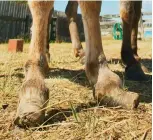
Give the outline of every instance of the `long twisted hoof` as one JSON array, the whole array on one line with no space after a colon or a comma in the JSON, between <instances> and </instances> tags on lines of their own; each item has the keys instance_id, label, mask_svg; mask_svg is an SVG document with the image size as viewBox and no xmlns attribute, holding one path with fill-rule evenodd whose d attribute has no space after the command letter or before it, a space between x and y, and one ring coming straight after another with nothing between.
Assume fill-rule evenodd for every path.
<instances>
[{"instance_id":1,"label":"long twisted hoof","mask_svg":"<svg viewBox=\"0 0 153 140\"><path fill-rule=\"evenodd\" d=\"M24 83L23 83L19 96L19 104L17 110L16 118L14 122L14 123L20 127L31 127L39 125L42 123L43 123L45 115L45 111L44 107L46 107L49 96L49 92L48 88L46 88L43 81L34 79L30 79L32 80L29 80Z\"/></svg>"},{"instance_id":2,"label":"long twisted hoof","mask_svg":"<svg viewBox=\"0 0 153 140\"><path fill-rule=\"evenodd\" d=\"M99 73L98 80L95 86L95 91L94 96L98 101L99 102L104 105L111 106L122 106L124 108L129 109L133 109L138 107L139 101L139 95L137 93L125 92L122 88L122 83L120 79L116 74L112 72L109 69L105 68L104 68L99 71Z\"/></svg>"}]
</instances>

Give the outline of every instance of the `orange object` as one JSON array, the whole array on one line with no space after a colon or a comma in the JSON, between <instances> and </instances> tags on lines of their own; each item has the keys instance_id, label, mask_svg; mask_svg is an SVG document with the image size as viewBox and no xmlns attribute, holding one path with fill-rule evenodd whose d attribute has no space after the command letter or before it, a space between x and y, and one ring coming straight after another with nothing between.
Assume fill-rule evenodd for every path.
<instances>
[{"instance_id":1,"label":"orange object","mask_svg":"<svg viewBox=\"0 0 153 140\"><path fill-rule=\"evenodd\" d=\"M22 52L23 50L23 39L10 39L9 41L8 48L8 52Z\"/></svg>"}]
</instances>

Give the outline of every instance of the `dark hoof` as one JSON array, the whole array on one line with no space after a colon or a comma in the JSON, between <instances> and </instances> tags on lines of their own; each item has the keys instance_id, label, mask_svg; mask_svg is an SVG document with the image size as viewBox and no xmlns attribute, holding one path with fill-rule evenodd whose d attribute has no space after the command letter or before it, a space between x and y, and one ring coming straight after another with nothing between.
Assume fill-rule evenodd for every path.
<instances>
[{"instance_id":1,"label":"dark hoof","mask_svg":"<svg viewBox=\"0 0 153 140\"><path fill-rule=\"evenodd\" d=\"M137 65L133 65L131 66L126 68L125 71L125 75L128 80L139 81L146 81L150 79L145 75L145 74L142 69L140 64L135 64Z\"/></svg>"}]
</instances>

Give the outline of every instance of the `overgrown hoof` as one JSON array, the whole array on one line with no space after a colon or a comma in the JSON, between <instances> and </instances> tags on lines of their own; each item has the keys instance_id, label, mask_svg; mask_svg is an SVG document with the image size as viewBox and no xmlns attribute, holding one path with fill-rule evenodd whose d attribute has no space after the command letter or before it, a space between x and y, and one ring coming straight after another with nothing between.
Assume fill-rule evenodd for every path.
<instances>
[{"instance_id":1,"label":"overgrown hoof","mask_svg":"<svg viewBox=\"0 0 153 140\"><path fill-rule=\"evenodd\" d=\"M38 126L44 122L45 114L45 112L39 112L40 108L35 108L35 109L30 111L30 109L34 107L35 106L25 105L29 108L27 112L26 112L24 108L24 113L21 113L17 114L15 119L14 124L19 126L20 127L25 128L29 127L33 127Z\"/></svg>"},{"instance_id":2,"label":"overgrown hoof","mask_svg":"<svg viewBox=\"0 0 153 140\"><path fill-rule=\"evenodd\" d=\"M99 77L101 73L101 78L98 77L98 81L95 86L94 96L95 98L100 104L108 106L112 106L112 107L116 106L120 106L127 109L133 109L138 107L139 101L139 95L136 93L129 92L125 92L122 88L122 83L119 77L114 73L109 70L102 70L102 74L100 71Z\"/></svg>"},{"instance_id":3,"label":"overgrown hoof","mask_svg":"<svg viewBox=\"0 0 153 140\"><path fill-rule=\"evenodd\" d=\"M139 81L147 81L148 79L148 78L143 71L140 64L135 64L137 65L133 65L131 66L126 68L125 71L125 76L128 80Z\"/></svg>"},{"instance_id":4,"label":"overgrown hoof","mask_svg":"<svg viewBox=\"0 0 153 140\"><path fill-rule=\"evenodd\" d=\"M16 117L15 122L14 120L15 125L17 125L20 127L24 127L22 128L28 127L32 127L37 126L43 123L44 122L45 114L45 110L44 108L46 107L49 97L49 92L47 88L45 86L42 81L36 80L29 80L24 83L23 84L21 91L19 95L19 102Z\"/></svg>"},{"instance_id":5,"label":"overgrown hoof","mask_svg":"<svg viewBox=\"0 0 153 140\"><path fill-rule=\"evenodd\" d=\"M100 104L113 107L117 106L121 106L122 108L129 109L134 109L138 107L139 103L139 95L137 93L127 92L118 87L108 87L112 89L109 89L104 91L103 89L99 88L99 86L96 86L95 93L95 98L99 103Z\"/></svg>"}]
</instances>

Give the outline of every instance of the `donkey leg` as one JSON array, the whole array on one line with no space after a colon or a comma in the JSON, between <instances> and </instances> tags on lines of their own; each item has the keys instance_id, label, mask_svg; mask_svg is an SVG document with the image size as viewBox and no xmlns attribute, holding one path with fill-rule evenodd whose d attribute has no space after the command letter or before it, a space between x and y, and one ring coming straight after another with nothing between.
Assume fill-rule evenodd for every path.
<instances>
[{"instance_id":1,"label":"donkey leg","mask_svg":"<svg viewBox=\"0 0 153 140\"><path fill-rule=\"evenodd\" d=\"M80 41L78 30L77 23L76 24L77 16L78 2L76 1L69 1L65 11L66 14L69 22L69 28L72 44L72 45L74 49L74 53L75 57L80 57L81 59L84 55L84 51Z\"/></svg>"},{"instance_id":2,"label":"donkey leg","mask_svg":"<svg viewBox=\"0 0 153 140\"><path fill-rule=\"evenodd\" d=\"M133 16L132 26L131 41L131 45L134 56L137 61L141 60L140 59L139 55L138 57L137 48L137 41L138 27L138 23L141 15L142 1L135 1L134 4L134 10L135 12Z\"/></svg>"},{"instance_id":3,"label":"donkey leg","mask_svg":"<svg viewBox=\"0 0 153 140\"><path fill-rule=\"evenodd\" d=\"M25 80L22 85L19 95L19 103L16 116L15 124L16 124L22 127L27 126L33 126L41 124L44 120L45 114L45 110L42 109L47 105L48 98L49 100L49 91L44 82L44 77L47 66L48 66L46 58L46 46L48 18L50 10L53 6L53 2L51 1L30 1L28 2L32 15L33 21L32 32L32 36L29 53L29 57L28 60L25 65Z\"/></svg>"},{"instance_id":4,"label":"donkey leg","mask_svg":"<svg viewBox=\"0 0 153 140\"><path fill-rule=\"evenodd\" d=\"M135 41L133 41L133 38L131 39L131 35L132 32L135 32L131 30L134 29L134 27L135 25L132 23L137 22L139 21L137 20L138 21L133 20L135 19L135 10L134 6L135 2L133 1L121 1L120 6L120 13L123 23L123 38L122 45L121 56L123 61L127 66L125 72L128 79L139 81L147 80L146 76L145 75L138 60L134 57L134 50L136 54L137 52L137 47L134 47L133 42L137 42ZM140 2L141 1L136 2L139 4ZM134 34L136 35L136 31ZM132 40L132 44L131 41L131 40ZM132 47L133 44L133 49ZM132 35L133 37L133 33ZM136 26L135 28L136 29Z\"/></svg>"},{"instance_id":5,"label":"donkey leg","mask_svg":"<svg viewBox=\"0 0 153 140\"><path fill-rule=\"evenodd\" d=\"M53 11L51 8L48 19L47 33L47 38L46 42L47 40L46 47L46 56L48 64L50 62L50 58L49 47L50 49L49 43L50 39L49 41L49 27L52 15Z\"/></svg>"},{"instance_id":6,"label":"donkey leg","mask_svg":"<svg viewBox=\"0 0 153 140\"><path fill-rule=\"evenodd\" d=\"M103 50L100 30L99 17L101 5L101 1L92 1L87 2L83 1L79 1L80 7L82 12L84 27L86 43L86 53L85 51L86 57L85 68L86 74L91 84L93 84L94 88L94 97L100 102L107 105L114 105L112 106L121 105L122 107L129 108L136 108L138 105L138 94L134 93L128 93L123 91L122 88L122 83L118 75L117 75L111 71L108 67L106 59Z\"/></svg>"}]
</instances>

